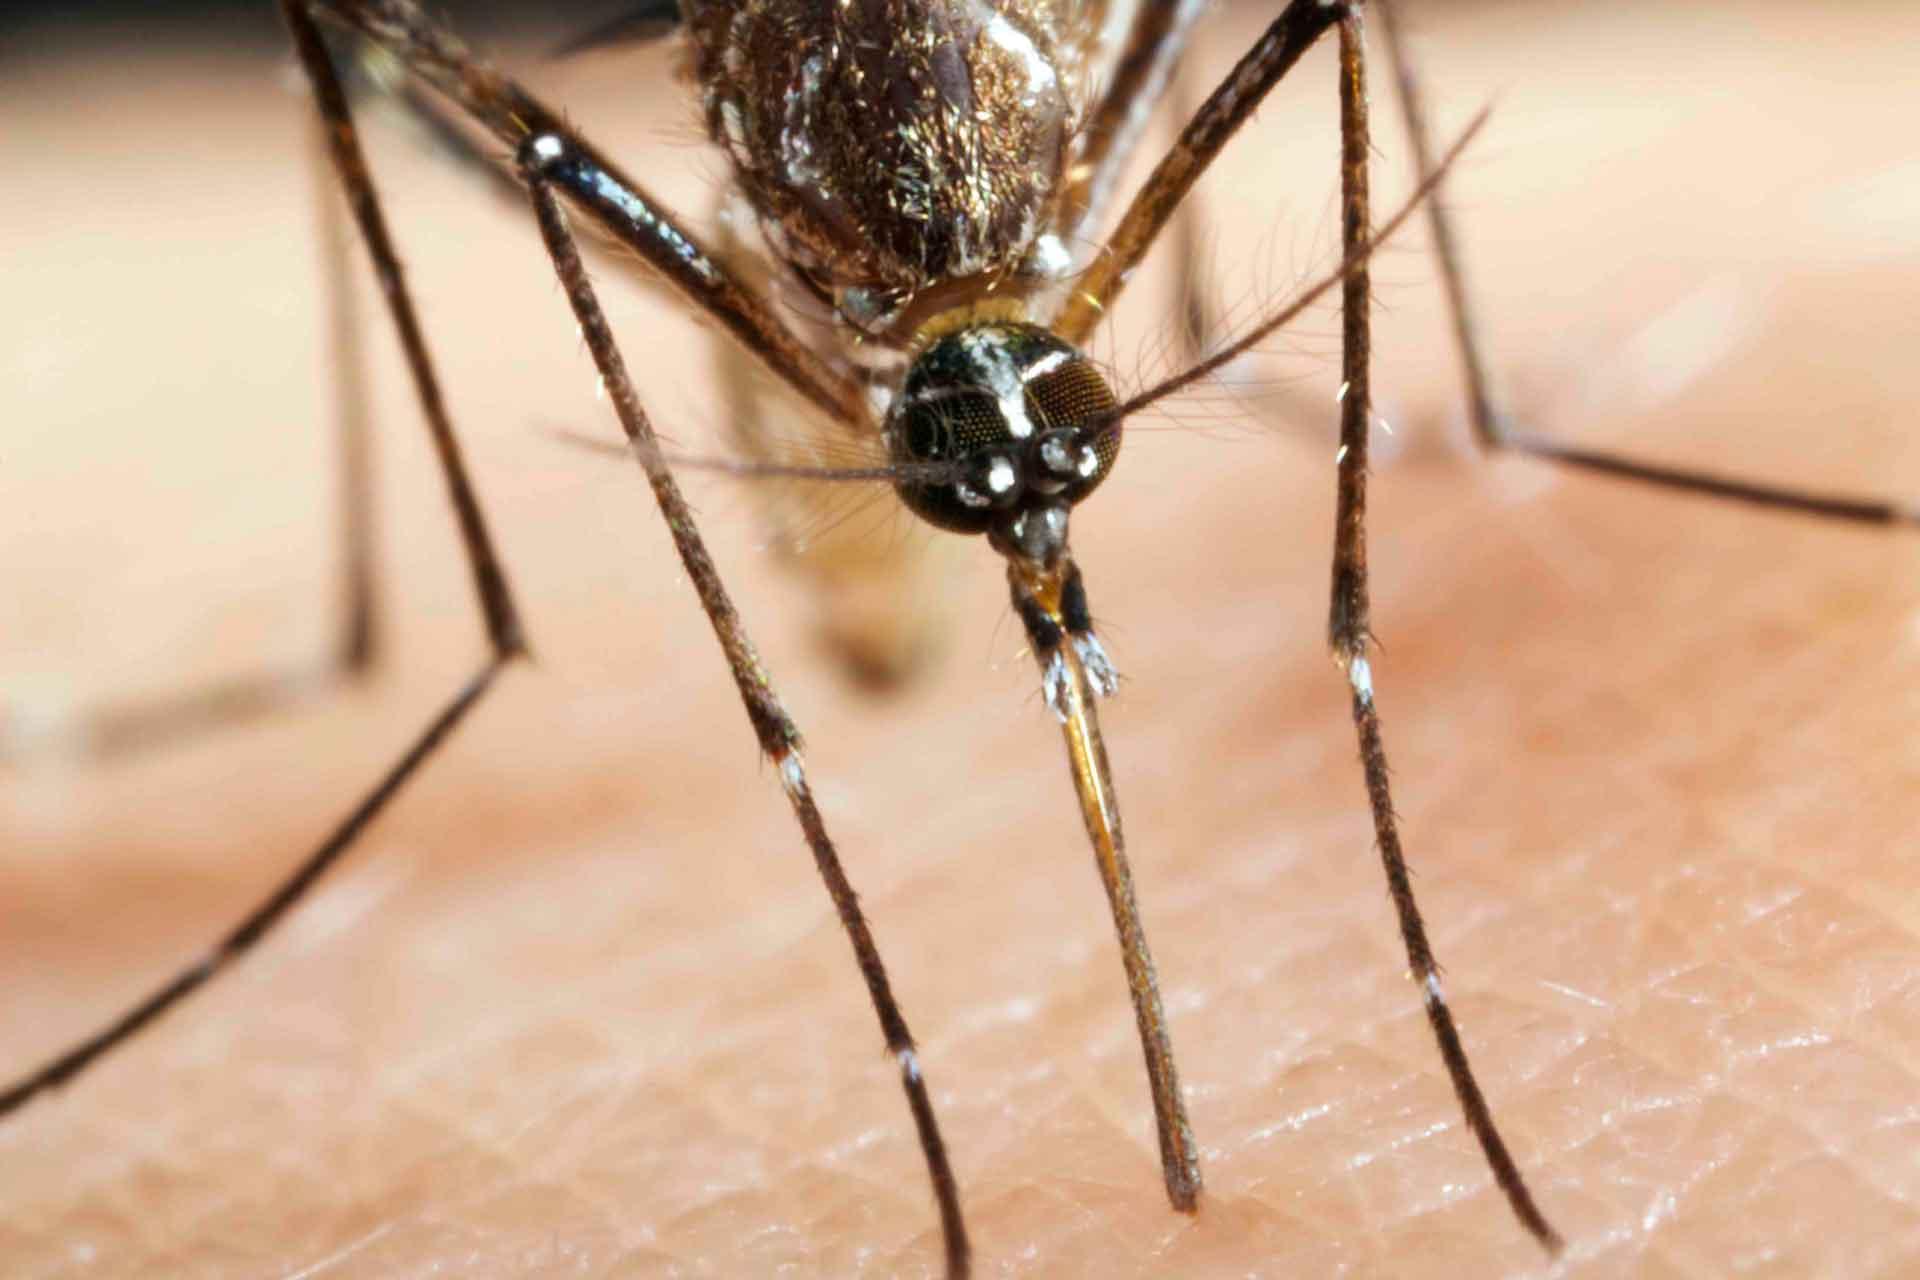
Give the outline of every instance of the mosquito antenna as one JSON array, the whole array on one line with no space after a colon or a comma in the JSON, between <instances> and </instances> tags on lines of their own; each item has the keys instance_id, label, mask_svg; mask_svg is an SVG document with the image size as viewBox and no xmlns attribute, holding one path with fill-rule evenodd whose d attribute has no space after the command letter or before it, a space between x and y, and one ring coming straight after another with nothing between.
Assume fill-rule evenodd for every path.
<instances>
[{"instance_id":1,"label":"mosquito antenna","mask_svg":"<svg viewBox=\"0 0 1920 1280\"><path fill-rule=\"evenodd\" d=\"M624 459L639 456L643 463L651 459L662 460L677 470L696 470L750 479L788 479L832 483L887 483L948 484L963 478L967 472L959 463L942 461L918 462L906 461L844 467L764 462L713 455L689 454L642 442L628 444L605 441L565 427L548 428L546 434L561 443L600 455Z\"/></svg>"}]
</instances>

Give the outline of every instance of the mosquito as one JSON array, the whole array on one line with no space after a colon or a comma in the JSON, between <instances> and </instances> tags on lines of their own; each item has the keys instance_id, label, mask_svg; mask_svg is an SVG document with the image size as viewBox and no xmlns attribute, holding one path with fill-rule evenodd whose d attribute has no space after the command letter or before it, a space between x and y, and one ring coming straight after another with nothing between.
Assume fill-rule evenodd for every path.
<instances>
[{"instance_id":1,"label":"mosquito","mask_svg":"<svg viewBox=\"0 0 1920 1280\"><path fill-rule=\"evenodd\" d=\"M331 158L380 281L443 470L492 652L372 791L274 893L206 954L116 1021L0 1093L0 1114L70 1081L256 945L333 865L526 649L526 630L465 465L322 25L373 43L510 153L510 165L632 452L641 466L730 667L754 734L781 785L847 934L900 1077L938 1209L949 1274L966 1274L971 1259L960 1195L921 1059L808 780L798 734L731 603L673 478L674 454L661 447L583 263L572 222L578 216L632 250L812 412L876 449L871 467L809 467L749 460L728 468L753 477L889 484L907 509L942 530L975 537L1005 561L1010 597L1065 741L1072 783L1113 914L1146 1064L1168 1201L1181 1212L1200 1206L1203 1175L1133 885L1096 704L1118 686L1068 534L1071 513L1117 466L1126 423L1256 347L1325 294L1341 297L1343 354L1330 646L1347 682L1367 802L1413 978L1468 1125L1521 1226L1551 1252L1562 1244L1498 1131L1460 1041L1414 896L1394 814L1370 651L1365 485L1372 429L1369 263L1375 248L1423 208L1437 244L1481 444L1654 484L1840 519L1913 524L1899 506L1791 492L1562 446L1512 427L1494 396L1478 347L1460 258L1436 192L1472 129L1440 151L1420 116L1420 89L1385 4L1292 0L1193 117L1108 231L1121 172L1201 10L1199 4L1146 4L1078 15L1050 4L846 6L691 4L682 20L651 9L642 25L682 27L712 136L727 156L786 289L831 315L834 343L808 343L776 304L574 128L405 0L283 0L281 7L324 125ZM1275 84L1323 37L1338 42L1342 245L1338 268L1181 373L1123 398L1083 349L1201 175ZM1414 141L1420 183L1409 203L1376 224L1369 194L1368 64L1363 27L1377 14ZM350 617L364 619L364 592L354 592Z\"/></svg>"}]
</instances>

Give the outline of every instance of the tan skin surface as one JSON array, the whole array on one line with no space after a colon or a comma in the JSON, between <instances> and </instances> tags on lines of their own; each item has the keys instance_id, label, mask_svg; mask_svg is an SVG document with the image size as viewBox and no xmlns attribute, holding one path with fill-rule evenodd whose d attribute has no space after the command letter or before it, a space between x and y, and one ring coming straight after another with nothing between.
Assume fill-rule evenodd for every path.
<instances>
[{"instance_id":1,"label":"tan skin surface","mask_svg":"<svg viewBox=\"0 0 1920 1280\"><path fill-rule=\"evenodd\" d=\"M709 481L694 488L718 557L809 740L813 780L918 1036L986 1275L1899 1275L1920 1265L1920 865L1912 855L1920 766L1920 548L1912 539L1724 508L1468 454L1436 290L1415 238L1380 267L1379 408L1397 428L1374 484L1377 681L1411 859L1456 1011L1501 1125L1569 1252L1551 1265L1514 1224L1463 1129L1400 954L1372 850L1342 681L1321 647L1333 486L1332 317L1245 369L1290 391L1269 401L1216 388L1133 434L1110 485L1076 516L1076 545L1107 640L1129 681L1104 718L1208 1183L1197 1219L1166 1209L1122 974L1051 724L987 548L956 558L950 653L891 704L853 692L811 651L803 596L757 547L751 492ZM614 432L528 226L377 127L373 154L536 650L326 887L248 962L69 1089L0 1125L0 1272L13 1276L924 1274L938 1265L934 1218L904 1105L838 929L634 470L552 442L543 426ZM1455 185L1499 368L1544 428L1684 462L1879 494L1919 494L1920 187L1910 138L1913 8L1888 2L1811 25L1802 6L1486 6L1416 21L1447 125L1494 98L1496 118ZM0 468L0 676L14 708L152 691L320 651L328 635L331 470L301 106L270 68L185 59L26 66L4 82L6 464ZM238 917L379 771L482 652L440 491L385 333L375 329L390 660L367 688L108 768L46 754L0 780L0 1075L25 1069L119 1010ZM1206 196L1215 273L1258 306L1328 260L1336 148L1327 50L1281 90ZM575 118L690 210L719 171L647 54L534 69ZM701 334L642 291L614 289L608 305L662 428L690 446L718 438ZM1126 373L1167 338L1162 282L1143 281L1095 350ZM1404 144L1385 132L1381 184L1404 187ZM933 538L874 505L877 536Z\"/></svg>"}]
</instances>

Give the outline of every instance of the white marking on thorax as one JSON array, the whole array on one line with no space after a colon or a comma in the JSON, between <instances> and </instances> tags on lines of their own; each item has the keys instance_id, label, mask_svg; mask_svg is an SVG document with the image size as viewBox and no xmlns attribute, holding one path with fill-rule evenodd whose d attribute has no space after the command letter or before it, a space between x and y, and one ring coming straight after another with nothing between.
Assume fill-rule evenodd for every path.
<instances>
[{"instance_id":1,"label":"white marking on thorax","mask_svg":"<svg viewBox=\"0 0 1920 1280\"><path fill-rule=\"evenodd\" d=\"M729 23L723 58L726 73L737 83L744 83L747 77L751 19L748 7L742 6Z\"/></svg>"},{"instance_id":2,"label":"white marking on thorax","mask_svg":"<svg viewBox=\"0 0 1920 1280\"><path fill-rule=\"evenodd\" d=\"M743 116L737 103L729 99L721 102L719 108L727 148L737 163L744 167L748 167L751 157L748 149Z\"/></svg>"},{"instance_id":3,"label":"white marking on thorax","mask_svg":"<svg viewBox=\"0 0 1920 1280\"><path fill-rule=\"evenodd\" d=\"M1046 278L1057 279L1066 275L1072 268L1072 257L1060 236L1051 232L1034 238L1030 247L1026 264L1028 269Z\"/></svg>"},{"instance_id":4,"label":"white marking on thorax","mask_svg":"<svg viewBox=\"0 0 1920 1280\"><path fill-rule=\"evenodd\" d=\"M820 95L824 60L817 54L806 60L802 67L800 85L787 91L784 102L784 124L780 138L782 159L785 165L784 179L790 187L809 189L824 198L828 195L824 181L825 175L815 156L810 130L816 115L815 105Z\"/></svg>"},{"instance_id":5,"label":"white marking on thorax","mask_svg":"<svg viewBox=\"0 0 1920 1280\"><path fill-rule=\"evenodd\" d=\"M1010 23L1003 14L994 13L984 31L984 37L1012 55L1024 66L1027 78L1026 87L1029 101L1036 99L1057 85L1057 75L1051 63L1043 56L1029 36Z\"/></svg>"}]
</instances>

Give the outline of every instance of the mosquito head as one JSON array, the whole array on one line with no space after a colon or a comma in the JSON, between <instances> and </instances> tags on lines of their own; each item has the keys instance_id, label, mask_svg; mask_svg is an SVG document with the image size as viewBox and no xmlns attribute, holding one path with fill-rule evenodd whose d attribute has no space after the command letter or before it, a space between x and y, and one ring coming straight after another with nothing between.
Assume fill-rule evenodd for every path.
<instances>
[{"instance_id":1,"label":"mosquito head","mask_svg":"<svg viewBox=\"0 0 1920 1280\"><path fill-rule=\"evenodd\" d=\"M1039 326L1013 322L989 322L962 327L931 342L916 356L884 429L894 463L912 465L919 474L895 484L905 505L933 524L958 533L988 533L999 551L1049 563L1065 548L1067 510L1092 492L1110 471L1120 447L1115 398L1103 375L1077 349ZM947 464L952 478L926 479L925 464Z\"/></svg>"}]
</instances>

